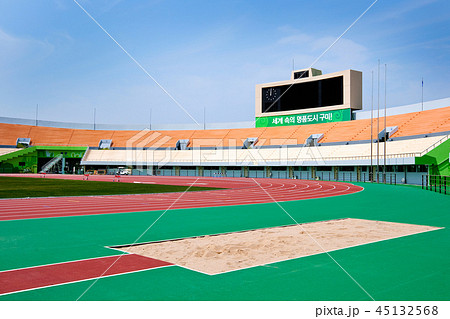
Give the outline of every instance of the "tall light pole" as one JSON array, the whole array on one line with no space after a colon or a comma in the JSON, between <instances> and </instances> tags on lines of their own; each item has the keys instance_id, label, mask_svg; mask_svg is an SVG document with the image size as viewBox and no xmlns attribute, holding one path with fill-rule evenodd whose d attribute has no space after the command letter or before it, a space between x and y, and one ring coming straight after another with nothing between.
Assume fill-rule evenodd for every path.
<instances>
[{"instance_id":1,"label":"tall light pole","mask_svg":"<svg viewBox=\"0 0 450 319\"><path fill-rule=\"evenodd\" d=\"M36 105L35 120L35 126L38 126L38 113L39 107L37 103Z\"/></svg>"},{"instance_id":2,"label":"tall light pole","mask_svg":"<svg viewBox=\"0 0 450 319\"><path fill-rule=\"evenodd\" d=\"M387 109L386 97L387 95L386 91L387 83L386 85L387 74L386 76L387 70L387 66L385 63L385 86L384 90L385 95L384 108L384 162L383 173L384 183L386 183L386 161L387 137L387 131L386 133L387 125L387 113L386 115Z\"/></svg>"},{"instance_id":3,"label":"tall light pole","mask_svg":"<svg viewBox=\"0 0 450 319\"><path fill-rule=\"evenodd\" d=\"M371 96L371 123L370 130L371 128L370 141L370 151L371 153L370 162L371 160L370 165L369 178L372 183L373 181L373 88L374 84L373 69L371 73L372 78L371 85L372 83Z\"/></svg>"},{"instance_id":4,"label":"tall light pole","mask_svg":"<svg viewBox=\"0 0 450 319\"><path fill-rule=\"evenodd\" d=\"M422 112L424 110L423 103L423 86L424 88L423 83L423 78L422 76L422 80L421 84L422 88L421 87L422 95L422 100L421 98L422 104L421 102L422 106Z\"/></svg>"},{"instance_id":5,"label":"tall light pole","mask_svg":"<svg viewBox=\"0 0 450 319\"><path fill-rule=\"evenodd\" d=\"M379 120L380 116L379 111L379 104L380 82L380 60L378 60L378 83L377 88L378 92L377 96L377 131L376 135L377 139L377 168L376 172L377 176L377 184L379 181L379 134Z\"/></svg>"}]
</instances>

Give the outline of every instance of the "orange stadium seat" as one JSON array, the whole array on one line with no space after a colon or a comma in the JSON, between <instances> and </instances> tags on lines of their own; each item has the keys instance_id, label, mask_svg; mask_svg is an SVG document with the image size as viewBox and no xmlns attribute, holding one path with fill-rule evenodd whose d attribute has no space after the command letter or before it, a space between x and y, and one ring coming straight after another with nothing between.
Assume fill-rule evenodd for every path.
<instances>
[{"instance_id":1,"label":"orange stadium seat","mask_svg":"<svg viewBox=\"0 0 450 319\"><path fill-rule=\"evenodd\" d=\"M450 131L450 117L449 117L445 120L443 120L441 124L435 127L435 131L433 132L439 132Z\"/></svg>"},{"instance_id":2,"label":"orange stadium seat","mask_svg":"<svg viewBox=\"0 0 450 319\"><path fill-rule=\"evenodd\" d=\"M74 146L83 146L98 147L99 141L102 139L111 139L114 131L100 130L88 130L74 129L71 137L69 143Z\"/></svg>"},{"instance_id":3,"label":"orange stadium seat","mask_svg":"<svg viewBox=\"0 0 450 319\"><path fill-rule=\"evenodd\" d=\"M337 122L332 126L328 132L325 132L324 139L320 142L333 142L346 141L350 141L354 139L356 134L362 131L366 126L370 126L370 120L358 120L360 121Z\"/></svg>"},{"instance_id":4,"label":"orange stadium seat","mask_svg":"<svg viewBox=\"0 0 450 319\"><path fill-rule=\"evenodd\" d=\"M395 136L409 136L421 134L432 133L446 131L445 126L448 122L450 117L450 107L445 107L447 108L443 108L412 113L413 115L409 120L399 127L399 130Z\"/></svg>"},{"instance_id":5,"label":"orange stadium seat","mask_svg":"<svg viewBox=\"0 0 450 319\"><path fill-rule=\"evenodd\" d=\"M181 139L187 139L191 141L190 147L241 147L245 139L251 137L258 137L257 146L268 145L282 145L303 144L308 136L312 134L324 133L321 143L364 140L370 139L370 119L352 121L293 126L258 128L199 130L137 131L68 129L0 123L0 145L15 145L18 137L31 138L32 145L40 145L83 146L97 147L100 139L112 139L114 147L175 147L177 141ZM409 136L450 131L450 107L391 116L387 116L387 126L398 126L398 130L392 137ZM377 119L373 119L373 138L377 136ZM384 126L384 118L380 118L379 128L380 132Z\"/></svg>"},{"instance_id":6,"label":"orange stadium seat","mask_svg":"<svg viewBox=\"0 0 450 319\"><path fill-rule=\"evenodd\" d=\"M248 128L244 129L230 129L226 136L224 138L224 147L231 147L235 146L237 147L241 147L246 138L253 137L257 137L259 138L266 128ZM263 145L260 139L257 144L258 145Z\"/></svg>"},{"instance_id":7,"label":"orange stadium seat","mask_svg":"<svg viewBox=\"0 0 450 319\"><path fill-rule=\"evenodd\" d=\"M326 123L322 124L314 124L305 126L307 130L301 132L305 135L302 136L303 141L302 143L312 134L318 134L320 133L324 134L324 138L319 142L324 142L328 140L326 139L332 138L332 134L331 132L333 129L337 124L338 123ZM300 139L300 136L297 138Z\"/></svg>"},{"instance_id":8,"label":"orange stadium seat","mask_svg":"<svg viewBox=\"0 0 450 319\"><path fill-rule=\"evenodd\" d=\"M27 139L30 135L30 131L33 126L22 125L12 124L0 124L0 145L16 145L17 138L22 137Z\"/></svg>"},{"instance_id":9,"label":"orange stadium seat","mask_svg":"<svg viewBox=\"0 0 450 319\"><path fill-rule=\"evenodd\" d=\"M196 130L191 136L191 143L188 147L224 147L224 140L226 136L230 130L226 129L214 129L212 130Z\"/></svg>"},{"instance_id":10,"label":"orange stadium seat","mask_svg":"<svg viewBox=\"0 0 450 319\"><path fill-rule=\"evenodd\" d=\"M295 136L295 133L303 127L300 126L287 126L283 127L269 127L265 130L262 133L259 137L260 141L259 145L287 145L298 144L300 143Z\"/></svg>"},{"instance_id":11,"label":"orange stadium seat","mask_svg":"<svg viewBox=\"0 0 450 319\"><path fill-rule=\"evenodd\" d=\"M169 131L153 131L161 134L158 138L150 142L147 147L159 147L164 148L171 147L175 147L178 140L183 139L191 139L191 137L194 133L196 131L192 130L173 130Z\"/></svg>"},{"instance_id":12,"label":"orange stadium seat","mask_svg":"<svg viewBox=\"0 0 450 319\"><path fill-rule=\"evenodd\" d=\"M70 140L73 133L72 129L59 128L32 126L29 133L29 138L30 136L33 145L52 145L65 146L70 145Z\"/></svg>"},{"instance_id":13,"label":"orange stadium seat","mask_svg":"<svg viewBox=\"0 0 450 319\"><path fill-rule=\"evenodd\" d=\"M350 141L366 140L370 140L371 136L371 120L369 119L363 119L365 120L360 120L361 124L360 128L359 126L359 131L355 131L352 138ZM372 132L372 139L376 138L377 134L376 129L377 131L377 119L373 119ZM381 125L381 121L380 124L380 131L382 130Z\"/></svg>"},{"instance_id":14,"label":"orange stadium seat","mask_svg":"<svg viewBox=\"0 0 450 319\"><path fill-rule=\"evenodd\" d=\"M126 147L127 145L131 145L134 147L145 147L141 144L147 145L148 143L145 139L148 135L149 130L137 131L128 130L124 131L117 130L112 132L112 147Z\"/></svg>"}]
</instances>

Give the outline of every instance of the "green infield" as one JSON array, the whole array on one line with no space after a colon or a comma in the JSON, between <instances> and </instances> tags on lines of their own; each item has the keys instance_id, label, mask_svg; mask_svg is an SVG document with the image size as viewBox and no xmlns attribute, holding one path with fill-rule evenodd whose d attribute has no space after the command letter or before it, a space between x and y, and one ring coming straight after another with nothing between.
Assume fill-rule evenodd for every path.
<instances>
[{"instance_id":1,"label":"green infield","mask_svg":"<svg viewBox=\"0 0 450 319\"><path fill-rule=\"evenodd\" d=\"M450 231L449 196L412 187L400 187L392 185L358 184L366 187L364 191L349 195L307 200L262 204L169 210L161 217L162 211L126 213L5 221L0 222L0 271L104 256L119 255L119 251L107 247L132 243L139 237L139 242L147 242L231 232L294 224L289 214L300 223L304 223L341 218L356 218L442 227L443 229L342 249L325 254L303 257L212 276L176 266L162 268L14 293L0 296L0 301L15 300L77 300L150 300L364 300L372 300L355 282L359 283L375 300L449 300Z\"/></svg>"},{"instance_id":2,"label":"green infield","mask_svg":"<svg viewBox=\"0 0 450 319\"><path fill-rule=\"evenodd\" d=\"M214 190L219 188L203 187L199 187L179 186L169 185L147 184L92 181L66 180L58 179L30 178L12 177L0 177L0 198L15 198L38 197L73 196L106 195L133 194L161 193L170 192L199 191L210 190Z\"/></svg>"}]
</instances>

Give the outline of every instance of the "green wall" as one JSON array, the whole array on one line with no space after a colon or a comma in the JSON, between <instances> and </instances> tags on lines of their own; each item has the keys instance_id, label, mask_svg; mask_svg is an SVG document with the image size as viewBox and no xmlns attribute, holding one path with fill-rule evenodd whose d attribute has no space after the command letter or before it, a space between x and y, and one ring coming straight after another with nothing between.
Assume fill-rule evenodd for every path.
<instances>
[{"instance_id":1,"label":"green wall","mask_svg":"<svg viewBox=\"0 0 450 319\"><path fill-rule=\"evenodd\" d=\"M20 150L16 152L0 156L0 173L37 173L38 159L41 158L48 158L49 160L63 153L64 158L82 158L87 148L83 147L55 146L34 146L29 148Z\"/></svg>"},{"instance_id":2,"label":"green wall","mask_svg":"<svg viewBox=\"0 0 450 319\"><path fill-rule=\"evenodd\" d=\"M37 159L38 159L36 150L32 153L25 155L6 160L0 162L0 173L37 173Z\"/></svg>"},{"instance_id":3,"label":"green wall","mask_svg":"<svg viewBox=\"0 0 450 319\"><path fill-rule=\"evenodd\" d=\"M450 138L429 152L425 155L421 157L416 158L416 165L429 165L429 175L437 175L450 176L450 165L449 161L450 145Z\"/></svg>"}]
</instances>

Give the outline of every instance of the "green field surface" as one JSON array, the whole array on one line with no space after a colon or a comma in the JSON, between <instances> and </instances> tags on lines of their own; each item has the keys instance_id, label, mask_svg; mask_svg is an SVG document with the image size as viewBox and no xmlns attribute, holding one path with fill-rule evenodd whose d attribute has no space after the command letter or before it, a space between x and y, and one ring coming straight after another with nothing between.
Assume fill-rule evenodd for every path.
<instances>
[{"instance_id":1,"label":"green field surface","mask_svg":"<svg viewBox=\"0 0 450 319\"><path fill-rule=\"evenodd\" d=\"M411 187L400 187L392 185L360 184L365 190L355 194L325 198L285 202L280 202L286 213L276 203L222 207L169 210L141 237L140 242L145 242L295 224L286 211L300 223L343 218L356 218L444 227L438 230L329 252L333 259L325 253L212 276L203 274L177 266L149 270L99 279L91 288L92 280L21 292L0 296L0 300L76 300L81 296L80 300L316 300L320 301L359 300L371 300L368 293L376 300L450 300L450 213L450 196ZM0 270L6 270L103 256L116 255L121 253L106 247L132 243L164 212L153 211L121 214L109 214L9 221L0 221ZM368 295L350 278L348 273L366 290Z\"/></svg>"},{"instance_id":2,"label":"green field surface","mask_svg":"<svg viewBox=\"0 0 450 319\"><path fill-rule=\"evenodd\" d=\"M59 179L10 177L0 177L0 198L15 198L38 197L73 196L106 195L131 194L163 193L168 192L200 191L209 190L214 190L219 188L181 186L148 184L93 181L67 180Z\"/></svg>"}]
</instances>

